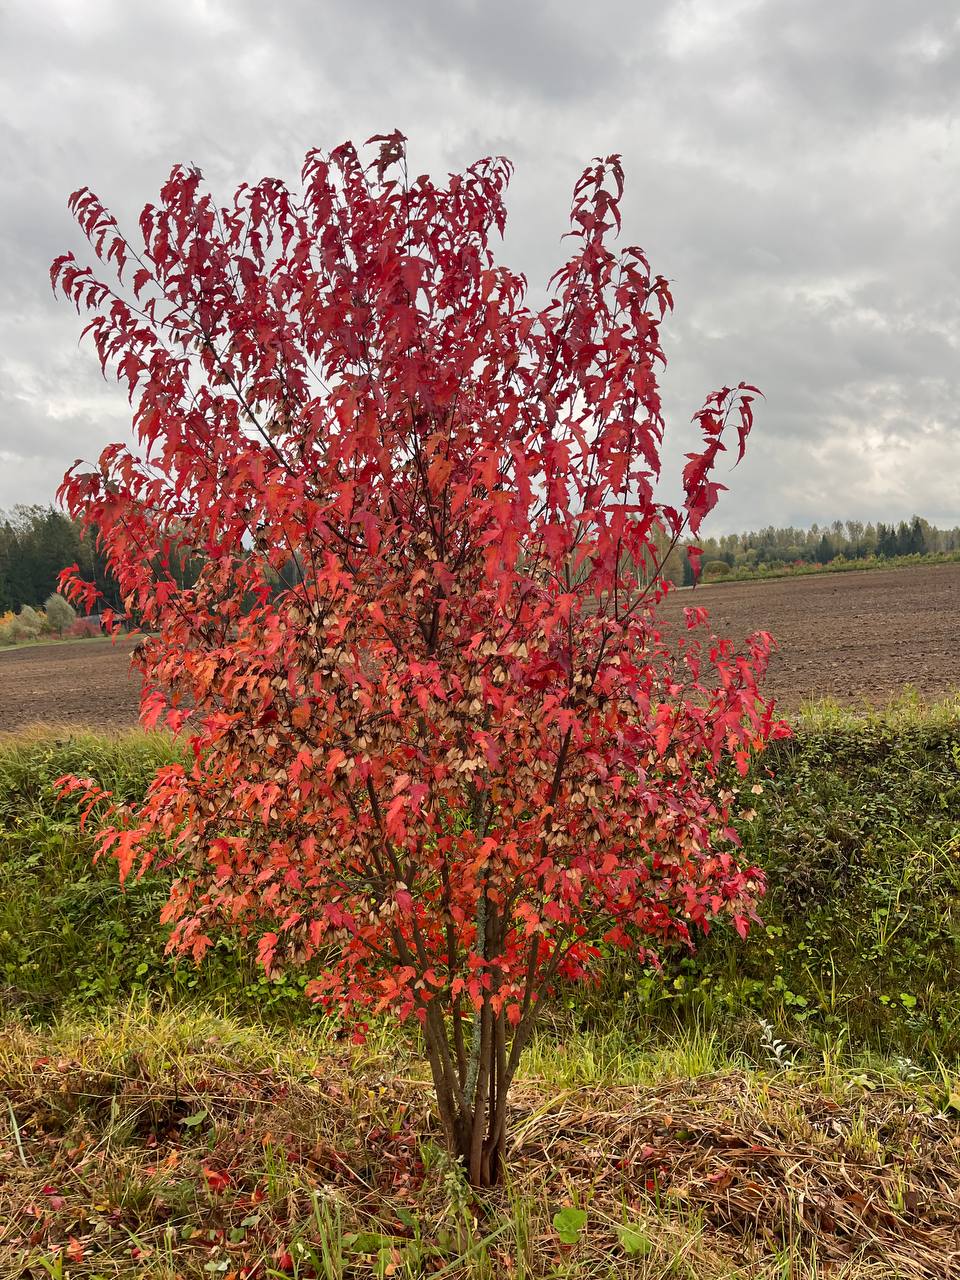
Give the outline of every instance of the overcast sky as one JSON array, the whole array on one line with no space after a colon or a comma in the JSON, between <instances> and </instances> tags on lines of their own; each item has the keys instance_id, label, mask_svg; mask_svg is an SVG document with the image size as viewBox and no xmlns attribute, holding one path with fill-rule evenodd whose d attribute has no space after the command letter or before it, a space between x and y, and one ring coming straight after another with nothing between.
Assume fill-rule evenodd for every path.
<instances>
[{"instance_id":1,"label":"overcast sky","mask_svg":"<svg viewBox=\"0 0 960 1280\"><path fill-rule=\"evenodd\" d=\"M238 182L270 175L296 181L304 151L399 128L409 136L413 170L443 174L490 153L506 153L516 164L504 256L539 284L558 264L572 184L592 155L622 151L627 173L623 231L673 283L676 311L666 333L670 459L692 443L687 421L708 390L745 377L766 391L750 448L709 531L848 518L901 518L916 512L950 525L960 522L960 8L955 0L716 0L273 0L0 0L1 218L0 289L0 507L51 500L66 466L125 434L126 399L116 384L102 381L92 346L77 347L78 317L50 293L47 272L55 254L80 245L65 205L70 190L88 184L130 228L175 161L195 163L225 200Z\"/></svg>"}]
</instances>

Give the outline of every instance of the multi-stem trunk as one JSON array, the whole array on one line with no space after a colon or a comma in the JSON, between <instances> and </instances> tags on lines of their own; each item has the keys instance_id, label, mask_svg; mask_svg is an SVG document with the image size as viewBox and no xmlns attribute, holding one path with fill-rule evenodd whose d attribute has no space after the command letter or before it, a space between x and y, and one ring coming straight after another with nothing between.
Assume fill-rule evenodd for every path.
<instances>
[{"instance_id":1,"label":"multi-stem trunk","mask_svg":"<svg viewBox=\"0 0 960 1280\"><path fill-rule=\"evenodd\" d=\"M446 1006L437 1001L427 1009L424 1027L427 1053L433 1077L440 1117L450 1152L461 1161L471 1186L482 1188L495 1186L502 1177L505 1160L508 1093L523 1049L528 1042L536 1020L537 1006L535 995L539 941L531 940L525 986L515 1026L508 1019L496 971L496 959L504 953L505 933L502 905L488 894L486 884L478 902L476 922L476 950L486 962L493 981L481 997L479 1008L473 1011L469 1039L465 1033L465 1021L459 996ZM451 970L456 952L453 942L450 946Z\"/></svg>"},{"instance_id":2,"label":"multi-stem trunk","mask_svg":"<svg viewBox=\"0 0 960 1280\"><path fill-rule=\"evenodd\" d=\"M478 1189L492 1187L500 1181L503 1171L506 1136L506 1105L511 1076L508 1065L506 1016L503 1012L495 1013L488 999L482 1006L477 1018L477 1033L468 1055L454 1066L441 1019L429 1020L426 1029L427 1049L436 1089L438 1108L449 1150L461 1162L470 1184Z\"/></svg>"},{"instance_id":3,"label":"multi-stem trunk","mask_svg":"<svg viewBox=\"0 0 960 1280\"><path fill-rule=\"evenodd\" d=\"M529 1001L508 1050L508 1019L495 987L484 992L479 1009L474 1011L469 1042L465 1034L459 999L447 1011L434 1004L428 1011L424 1027L427 1051L434 1080L440 1117L450 1152L461 1161L471 1185L478 1188L495 1186L502 1176L506 1135L506 1107L508 1091L518 1063L520 1051L532 1024L533 1011ZM498 909L484 892L478 905L477 926L480 954L489 959L499 953L503 943Z\"/></svg>"}]
</instances>

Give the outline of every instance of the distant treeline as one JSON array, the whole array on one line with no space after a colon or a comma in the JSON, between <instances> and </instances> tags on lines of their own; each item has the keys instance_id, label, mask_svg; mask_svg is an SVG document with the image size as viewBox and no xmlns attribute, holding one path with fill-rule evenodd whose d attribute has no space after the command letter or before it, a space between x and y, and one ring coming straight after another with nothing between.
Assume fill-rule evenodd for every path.
<instances>
[{"instance_id":1,"label":"distant treeline","mask_svg":"<svg viewBox=\"0 0 960 1280\"><path fill-rule=\"evenodd\" d=\"M77 562L87 580L94 581L104 596L103 605L119 611L122 607L116 582L108 572L102 555L91 538L81 536L79 529L68 517L49 506L16 506L11 512L0 512L0 614L10 611L18 613L23 607L42 608L48 597L57 590L58 573L65 567Z\"/></svg>"},{"instance_id":2,"label":"distant treeline","mask_svg":"<svg viewBox=\"0 0 960 1280\"><path fill-rule=\"evenodd\" d=\"M922 556L960 551L960 527L941 530L916 514L910 521L866 523L854 520L837 520L829 525L812 524L808 529L770 526L761 530L699 540L704 565L723 561L732 571L775 569L801 565L828 564L836 559L853 560L891 559L902 556Z\"/></svg>"},{"instance_id":3,"label":"distant treeline","mask_svg":"<svg viewBox=\"0 0 960 1280\"><path fill-rule=\"evenodd\" d=\"M16 506L8 513L0 512L0 616L9 611L18 614L25 607L41 609L48 597L58 589L58 575L63 568L76 563L83 578L94 583L103 596L95 607L97 613L107 608L120 615L125 613L118 584L110 572L95 536L81 534L79 525L51 506ZM185 545L180 546L171 538L169 558L164 565L154 562L158 579L168 576L180 587L193 585L203 565L202 557ZM301 576L295 561L291 560L279 572L271 573L276 591L294 584ZM249 597L249 607L253 606L255 598Z\"/></svg>"},{"instance_id":4,"label":"distant treeline","mask_svg":"<svg viewBox=\"0 0 960 1280\"><path fill-rule=\"evenodd\" d=\"M870 560L960 552L960 527L940 529L917 515L910 520L887 524L837 520L828 526L766 528L761 530L699 540L704 568L726 566L731 573L765 573L797 566L825 565L835 560ZM86 579L94 581L104 596L103 606L122 613L118 589L93 538L83 537L74 522L51 506L18 506L8 513L0 513L0 616L7 611L19 612L25 605L39 609L56 589L59 571L76 561ZM664 567L665 576L689 586L694 580L684 548L675 546ZM186 581L194 580L200 562L188 556L181 567ZM297 580L293 563L278 576L278 587Z\"/></svg>"}]
</instances>

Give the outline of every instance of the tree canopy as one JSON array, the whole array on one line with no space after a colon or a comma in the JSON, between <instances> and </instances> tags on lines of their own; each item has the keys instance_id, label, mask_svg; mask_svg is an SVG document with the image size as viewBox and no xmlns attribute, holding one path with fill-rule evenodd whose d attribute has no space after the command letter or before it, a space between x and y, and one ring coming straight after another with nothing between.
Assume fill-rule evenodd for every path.
<instances>
[{"instance_id":1,"label":"tree canopy","mask_svg":"<svg viewBox=\"0 0 960 1280\"><path fill-rule=\"evenodd\" d=\"M116 855L124 876L161 856L179 867L166 910L174 948L200 958L224 923L250 937L264 965L313 964L309 994L355 1020L389 1008L420 1021L447 1138L478 1185L497 1180L504 1150L507 1092L542 1001L558 980L589 977L615 947L646 957L671 940L690 943L718 917L745 933L763 877L738 863L726 767L740 769L779 727L758 689L772 641L761 632L737 646L712 634L704 610L690 609L680 635L666 636L658 620L664 554L697 531L722 490L712 471L728 443L743 456L756 390L744 383L712 392L695 414L703 444L686 458L679 508L654 498L664 427L657 381L669 287L636 246L615 248L624 178L618 156L593 161L574 187L567 257L538 309L528 304L524 278L495 260L492 244L504 228L509 162L488 157L442 184L408 174L404 138L380 137L368 164L351 144L306 156L300 191L268 178L218 207L194 169L178 168L142 216L136 247L87 188L70 201L111 282L64 255L53 265L53 283L91 317L87 332L130 395L138 449L108 445L95 469L74 468L60 494L72 516L98 530L125 608L157 633L137 648L144 679L143 720L189 735L192 764L161 769L142 805L104 809L94 785L69 781L101 815L100 851ZM89 607L98 593L78 572L66 575L72 597Z\"/></svg>"}]
</instances>

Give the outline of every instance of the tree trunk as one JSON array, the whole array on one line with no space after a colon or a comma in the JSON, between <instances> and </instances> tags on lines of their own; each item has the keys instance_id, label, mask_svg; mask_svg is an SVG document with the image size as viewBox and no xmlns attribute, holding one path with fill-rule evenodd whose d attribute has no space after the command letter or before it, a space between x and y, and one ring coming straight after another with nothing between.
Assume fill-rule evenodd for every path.
<instances>
[{"instance_id":1,"label":"tree trunk","mask_svg":"<svg viewBox=\"0 0 960 1280\"><path fill-rule=\"evenodd\" d=\"M479 1040L469 1060L457 1074L459 1078L453 1088L444 1067L442 1052L437 1044L436 1031L428 1035L428 1054L433 1074L439 1113L447 1145L451 1153L462 1165L471 1186L479 1190L496 1186L503 1177L506 1139L506 1097L510 1082L507 1070L505 1018L502 1013L496 1016L487 1003L479 1014ZM446 1061L452 1066L452 1055Z\"/></svg>"}]
</instances>

